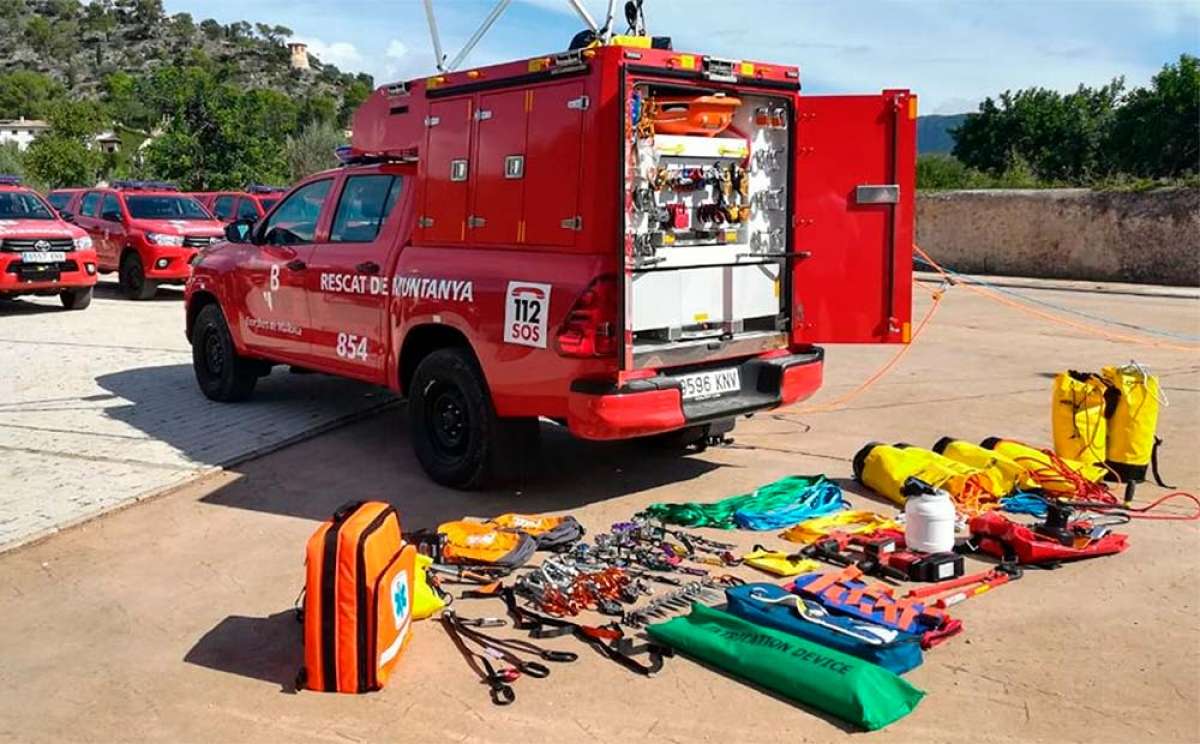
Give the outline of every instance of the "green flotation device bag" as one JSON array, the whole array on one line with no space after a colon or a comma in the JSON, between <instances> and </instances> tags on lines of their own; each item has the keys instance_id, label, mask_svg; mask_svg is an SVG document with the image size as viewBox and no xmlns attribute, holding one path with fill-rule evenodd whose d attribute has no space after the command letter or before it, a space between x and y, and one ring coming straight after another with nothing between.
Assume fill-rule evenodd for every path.
<instances>
[{"instance_id":1,"label":"green flotation device bag","mask_svg":"<svg viewBox=\"0 0 1200 744\"><path fill-rule=\"evenodd\" d=\"M647 631L653 640L744 680L868 730L883 728L910 713L925 694L892 672L863 660L775 629L760 626L725 612L694 603L690 615L647 627Z\"/></svg>"}]
</instances>

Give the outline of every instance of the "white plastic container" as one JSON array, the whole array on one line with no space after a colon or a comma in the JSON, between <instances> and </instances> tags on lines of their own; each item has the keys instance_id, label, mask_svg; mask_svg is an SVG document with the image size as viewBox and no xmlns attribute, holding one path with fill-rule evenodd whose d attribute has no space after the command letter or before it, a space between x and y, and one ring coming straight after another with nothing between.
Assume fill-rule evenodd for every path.
<instances>
[{"instance_id":1,"label":"white plastic container","mask_svg":"<svg viewBox=\"0 0 1200 744\"><path fill-rule=\"evenodd\" d=\"M949 494L941 489L935 489L933 494L914 494L908 498L905 505L905 541L908 548L912 550L931 553L951 551L954 547L955 533L955 507Z\"/></svg>"}]
</instances>

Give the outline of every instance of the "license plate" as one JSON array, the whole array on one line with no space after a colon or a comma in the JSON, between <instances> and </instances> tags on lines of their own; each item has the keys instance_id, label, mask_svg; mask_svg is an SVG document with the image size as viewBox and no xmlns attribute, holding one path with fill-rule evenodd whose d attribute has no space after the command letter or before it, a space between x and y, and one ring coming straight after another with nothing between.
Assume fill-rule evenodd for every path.
<instances>
[{"instance_id":1,"label":"license plate","mask_svg":"<svg viewBox=\"0 0 1200 744\"><path fill-rule=\"evenodd\" d=\"M63 252L25 252L21 254L22 263L57 263L65 261L67 255Z\"/></svg>"},{"instance_id":2,"label":"license plate","mask_svg":"<svg viewBox=\"0 0 1200 744\"><path fill-rule=\"evenodd\" d=\"M711 398L740 392L740 374L738 368L727 368L680 376L676 377L682 387L682 396L684 400L693 400Z\"/></svg>"}]
</instances>

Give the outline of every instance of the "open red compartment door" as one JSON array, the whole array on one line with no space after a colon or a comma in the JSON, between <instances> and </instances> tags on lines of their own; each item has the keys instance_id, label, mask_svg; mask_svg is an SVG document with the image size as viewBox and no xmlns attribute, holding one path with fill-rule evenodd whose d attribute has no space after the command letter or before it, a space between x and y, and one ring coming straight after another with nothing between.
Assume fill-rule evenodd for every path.
<instances>
[{"instance_id":1,"label":"open red compartment door","mask_svg":"<svg viewBox=\"0 0 1200 744\"><path fill-rule=\"evenodd\" d=\"M916 97L906 90L889 90L875 96L798 96L795 138L794 197L794 261L791 286L792 294L792 344L829 343L907 343L911 336L916 130Z\"/></svg>"}]
</instances>

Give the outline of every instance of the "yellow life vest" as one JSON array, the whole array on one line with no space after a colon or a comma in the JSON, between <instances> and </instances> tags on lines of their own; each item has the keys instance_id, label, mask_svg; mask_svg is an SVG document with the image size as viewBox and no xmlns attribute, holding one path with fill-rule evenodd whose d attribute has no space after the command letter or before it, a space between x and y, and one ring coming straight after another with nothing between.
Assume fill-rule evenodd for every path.
<instances>
[{"instance_id":1,"label":"yellow life vest","mask_svg":"<svg viewBox=\"0 0 1200 744\"><path fill-rule=\"evenodd\" d=\"M413 585L413 593L411 613L414 620L421 620L429 617L446 606L446 603L433 588L428 579L428 567L434 562L431 557L418 553L415 558Z\"/></svg>"},{"instance_id":2,"label":"yellow life vest","mask_svg":"<svg viewBox=\"0 0 1200 744\"><path fill-rule=\"evenodd\" d=\"M1097 374L1073 371L1060 372L1053 380L1051 404L1051 416L1054 450L1059 457L1088 464L1102 463L1105 458L1110 402L1115 396L1107 381Z\"/></svg>"},{"instance_id":3,"label":"yellow life vest","mask_svg":"<svg viewBox=\"0 0 1200 744\"><path fill-rule=\"evenodd\" d=\"M857 453L854 459L854 472L856 480L902 507L907 500L902 491L903 485L910 477L914 477L934 487L948 491L961 511L976 514L986 502L997 502L1001 493L996 492L994 484L1001 476L948 458L926 449L905 445L894 446L878 443L870 443Z\"/></svg>"},{"instance_id":4,"label":"yellow life vest","mask_svg":"<svg viewBox=\"0 0 1200 744\"><path fill-rule=\"evenodd\" d=\"M1057 472L1055 465L1044 452L1033 447L1013 440L992 437L984 440L980 445L985 449L992 450L1020 464L1038 484L1044 490L1049 493L1075 494L1077 490L1076 486ZM1060 457L1059 461L1067 468L1091 482L1099 482L1108 471L1103 465L1084 463Z\"/></svg>"},{"instance_id":5,"label":"yellow life vest","mask_svg":"<svg viewBox=\"0 0 1200 744\"><path fill-rule=\"evenodd\" d=\"M832 530L851 535L872 533L882 529L903 530L903 526L894 520L866 510L850 510L807 520L788 529L779 536L785 539L796 543L810 544L827 536Z\"/></svg>"},{"instance_id":6,"label":"yellow life vest","mask_svg":"<svg viewBox=\"0 0 1200 744\"><path fill-rule=\"evenodd\" d=\"M933 446L933 451L953 460L983 470L991 480L993 485L993 493L1007 495L1019 490L1029 490L1038 488L1038 483L1031 477L1026 469L1014 460L1000 453L966 441L944 437Z\"/></svg>"},{"instance_id":7,"label":"yellow life vest","mask_svg":"<svg viewBox=\"0 0 1200 744\"><path fill-rule=\"evenodd\" d=\"M1153 458L1157 440L1156 433L1161 397L1159 379L1132 362L1129 366L1103 368L1100 375L1119 395L1108 420L1108 433L1105 458L1108 465L1123 481L1142 481Z\"/></svg>"}]
</instances>

